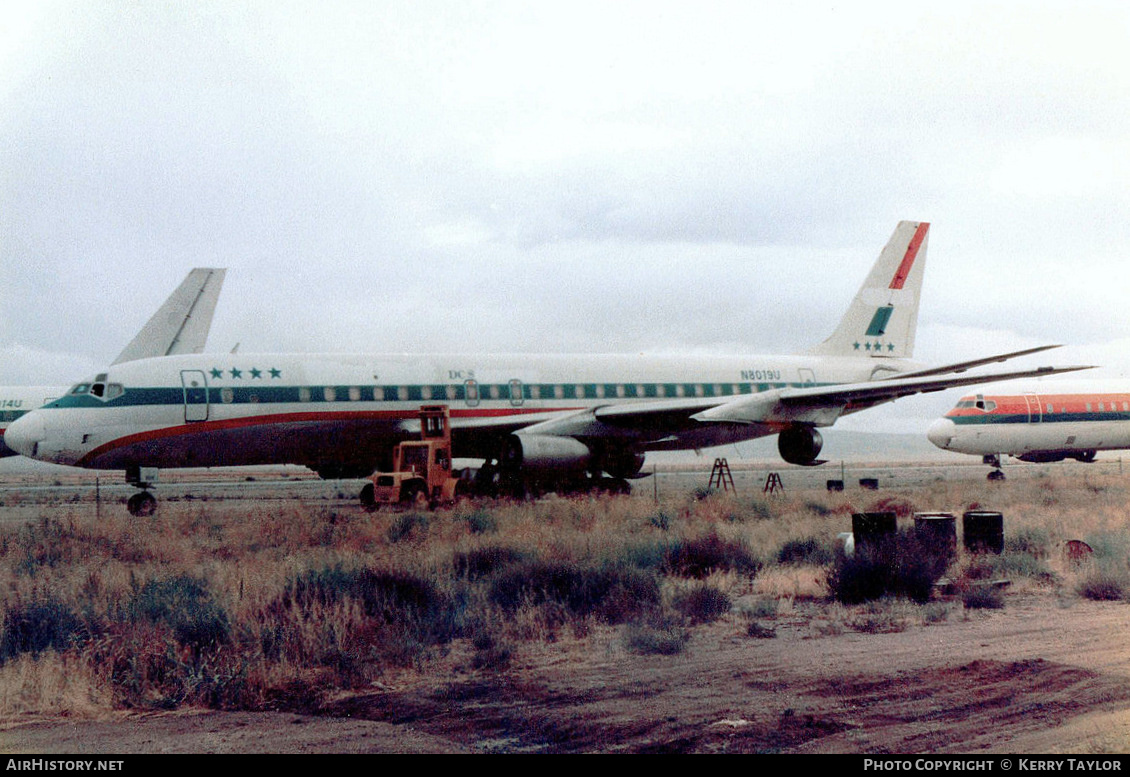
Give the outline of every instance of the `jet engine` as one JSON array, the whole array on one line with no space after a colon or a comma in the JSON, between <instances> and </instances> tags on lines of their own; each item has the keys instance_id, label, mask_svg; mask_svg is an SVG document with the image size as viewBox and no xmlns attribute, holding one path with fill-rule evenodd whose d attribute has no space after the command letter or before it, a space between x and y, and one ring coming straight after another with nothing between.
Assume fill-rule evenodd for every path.
<instances>
[{"instance_id":1,"label":"jet engine","mask_svg":"<svg viewBox=\"0 0 1130 777\"><path fill-rule=\"evenodd\" d=\"M809 466L819 463L815 460L822 448L822 436L816 428L809 426L795 426L782 431L778 437L778 447L780 455L787 463Z\"/></svg>"},{"instance_id":2,"label":"jet engine","mask_svg":"<svg viewBox=\"0 0 1130 777\"><path fill-rule=\"evenodd\" d=\"M613 477L627 479L637 477L644 464L645 458L644 454L625 447L619 447L606 450L600 461L601 469Z\"/></svg>"},{"instance_id":3,"label":"jet engine","mask_svg":"<svg viewBox=\"0 0 1130 777\"><path fill-rule=\"evenodd\" d=\"M519 470L539 474L584 472L588 467L593 454L586 445L572 438L548 435L533 435L513 434L504 443L501 465L504 469Z\"/></svg>"},{"instance_id":4,"label":"jet engine","mask_svg":"<svg viewBox=\"0 0 1130 777\"><path fill-rule=\"evenodd\" d=\"M1018 459L1029 463L1050 463L1063 461L1069 454L1065 451L1047 450L1045 451L1033 451L1017 456Z\"/></svg>"},{"instance_id":5,"label":"jet engine","mask_svg":"<svg viewBox=\"0 0 1130 777\"><path fill-rule=\"evenodd\" d=\"M1096 450L1071 451L1067 450L1046 450L1042 451L1034 451L1017 456L1019 460L1031 463L1049 463L1062 461L1068 458L1073 458L1084 463L1089 463L1094 461L1096 454Z\"/></svg>"}]
</instances>

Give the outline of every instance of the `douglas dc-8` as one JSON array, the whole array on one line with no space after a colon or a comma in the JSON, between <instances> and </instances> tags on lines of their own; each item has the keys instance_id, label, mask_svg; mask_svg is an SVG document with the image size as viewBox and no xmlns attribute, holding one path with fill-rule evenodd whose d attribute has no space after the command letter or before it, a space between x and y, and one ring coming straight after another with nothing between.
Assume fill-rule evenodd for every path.
<instances>
[{"instance_id":1,"label":"douglas dc-8","mask_svg":"<svg viewBox=\"0 0 1130 777\"><path fill-rule=\"evenodd\" d=\"M1084 462L1093 462L1097 451L1130 448L1130 383L1123 381L1057 381L1037 382L1011 389L1001 388L962 398L952 410L932 424L927 435L931 442L945 450L981 456L985 463L995 467L989 474L990 481L1004 479L1001 456L1009 455L1029 463L1049 463L1071 458Z\"/></svg>"},{"instance_id":2,"label":"douglas dc-8","mask_svg":"<svg viewBox=\"0 0 1130 777\"><path fill-rule=\"evenodd\" d=\"M115 360L114 364L144 358L181 354L197 354L203 352L226 270L211 268L197 268L192 270ZM66 394L68 387L36 386L2 386L0 390L0 457L14 456L18 453L2 443L2 439L7 426L28 412Z\"/></svg>"},{"instance_id":3,"label":"douglas dc-8","mask_svg":"<svg viewBox=\"0 0 1130 777\"><path fill-rule=\"evenodd\" d=\"M1044 350L1050 346L931 368L910 361L914 344L929 224L903 221L898 226L832 336L802 356L658 357L607 355L495 356L317 355L247 354L177 356L120 363L74 386L65 396L17 420L6 433L7 445L32 458L89 468L126 470L126 480L145 489L157 468L293 463L308 466L324 477L363 477L389 464L393 444L418 436L420 405L443 403L451 410L453 456L486 460L479 474L519 485L582 480L595 486L639 476L648 451L696 449L778 434L781 458L796 465L820 464L821 428L832 425L839 417L908 395L1016 377L1080 369L1075 367L975 375L957 374L978 366ZM152 495L143 490L129 501L131 512L149 514L156 507Z\"/></svg>"}]
</instances>

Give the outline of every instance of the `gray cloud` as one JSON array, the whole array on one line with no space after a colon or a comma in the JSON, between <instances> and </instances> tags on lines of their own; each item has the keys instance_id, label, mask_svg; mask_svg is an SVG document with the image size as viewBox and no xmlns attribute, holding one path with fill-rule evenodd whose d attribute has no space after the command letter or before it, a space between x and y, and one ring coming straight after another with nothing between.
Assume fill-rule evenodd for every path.
<instances>
[{"instance_id":1,"label":"gray cloud","mask_svg":"<svg viewBox=\"0 0 1130 777\"><path fill-rule=\"evenodd\" d=\"M3 170L0 182L0 383L70 380L111 359L192 265L230 267L210 342L218 350L394 351L793 351L826 336L899 218L933 221L919 356L932 361L962 358L1016 341L1057 341L1098 348L1125 335L1125 265L1130 79L1122 43L1128 12L1114 2L1032 7L1007 3L780 7L761 3L662 4L260 3L62 3L5 9L0 81Z\"/></svg>"}]
</instances>

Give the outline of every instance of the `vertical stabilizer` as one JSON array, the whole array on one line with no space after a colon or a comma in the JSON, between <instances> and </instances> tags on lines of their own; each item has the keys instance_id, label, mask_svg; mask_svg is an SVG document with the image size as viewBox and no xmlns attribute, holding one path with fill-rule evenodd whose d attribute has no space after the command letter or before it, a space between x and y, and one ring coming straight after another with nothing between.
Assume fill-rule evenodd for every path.
<instances>
[{"instance_id":1,"label":"vertical stabilizer","mask_svg":"<svg viewBox=\"0 0 1130 777\"><path fill-rule=\"evenodd\" d=\"M920 295L925 265L929 224L925 222L901 221L833 334L809 352L814 354L837 356L869 356L877 358L912 358L916 330Z\"/></svg>"},{"instance_id":2,"label":"vertical stabilizer","mask_svg":"<svg viewBox=\"0 0 1130 777\"><path fill-rule=\"evenodd\" d=\"M114 364L146 358L170 355L201 353L204 349L226 270L210 268L195 268L112 363Z\"/></svg>"}]
</instances>

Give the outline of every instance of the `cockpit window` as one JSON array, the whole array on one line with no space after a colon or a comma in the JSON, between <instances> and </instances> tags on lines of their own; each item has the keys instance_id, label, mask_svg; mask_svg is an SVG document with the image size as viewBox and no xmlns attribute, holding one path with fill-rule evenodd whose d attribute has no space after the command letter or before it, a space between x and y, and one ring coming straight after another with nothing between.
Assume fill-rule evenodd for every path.
<instances>
[{"instance_id":1,"label":"cockpit window","mask_svg":"<svg viewBox=\"0 0 1130 777\"><path fill-rule=\"evenodd\" d=\"M72 388L69 393L72 395L90 395L106 401L112 400L124 394L124 388L122 384L118 383L108 383L103 380L97 380L91 383L81 383Z\"/></svg>"},{"instance_id":2,"label":"cockpit window","mask_svg":"<svg viewBox=\"0 0 1130 777\"><path fill-rule=\"evenodd\" d=\"M957 409L977 409L986 412L991 412L995 410L997 406L996 402L992 400L987 400L981 395L975 395L977 397L964 399L958 402Z\"/></svg>"},{"instance_id":3,"label":"cockpit window","mask_svg":"<svg viewBox=\"0 0 1130 777\"><path fill-rule=\"evenodd\" d=\"M991 412L996 409L997 403L992 400L987 400L981 395L977 395L973 406L978 409L987 412Z\"/></svg>"}]
</instances>

